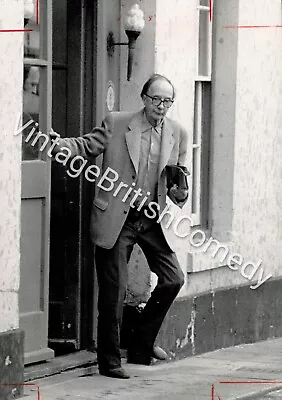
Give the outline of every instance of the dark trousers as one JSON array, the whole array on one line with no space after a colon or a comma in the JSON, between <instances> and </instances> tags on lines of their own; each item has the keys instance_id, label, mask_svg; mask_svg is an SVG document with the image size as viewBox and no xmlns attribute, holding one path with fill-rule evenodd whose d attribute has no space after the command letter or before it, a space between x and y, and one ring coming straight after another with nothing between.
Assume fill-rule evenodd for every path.
<instances>
[{"instance_id":1,"label":"dark trousers","mask_svg":"<svg viewBox=\"0 0 282 400\"><path fill-rule=\"evenodd\" d=\"M130 213L113 248L107 249L96 247L95 258L99 288L98 307L98 360L99 368L104 369L120 367L121 363L120 344L120 337L123 308L128 278L127 265L135 243L139 245L143 251L150 269L158 276L158 282L141 315L139 323L132 339L133 345L137 351L151 352L155 340L167 311L175 298L184 282L184 277L175 254L169 247L166 242L159 224L143 216L137 218Z\"/></svg>"}]
</instances>

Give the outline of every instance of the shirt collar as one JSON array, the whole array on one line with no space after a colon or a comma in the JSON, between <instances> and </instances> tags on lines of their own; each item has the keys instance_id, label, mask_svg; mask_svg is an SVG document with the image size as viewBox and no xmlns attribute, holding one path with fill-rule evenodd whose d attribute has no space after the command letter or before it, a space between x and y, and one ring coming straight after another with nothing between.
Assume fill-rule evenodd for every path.
<instances>
[{"instance_id":1,"label":"shirt collar","mask_svg":"<svg viewBox=\"0 0 282 400\"><path fill-rule=\"evenodd\" d=\"M159 124L156 126L152 126L149 122L146 116L145 111L143 112L142 125L142 132L144 132L148 130L153 128L160 136L162 134L163 120L161 120Z\"/></svg>"}]
</instances>

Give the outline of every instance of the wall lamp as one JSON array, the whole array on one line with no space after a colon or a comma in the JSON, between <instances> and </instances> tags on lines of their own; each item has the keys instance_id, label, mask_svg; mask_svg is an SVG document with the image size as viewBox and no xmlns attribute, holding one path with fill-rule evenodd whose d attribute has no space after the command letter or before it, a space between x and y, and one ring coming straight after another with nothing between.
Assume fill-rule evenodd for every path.
<instances>
[{"instance_id":1,"label":"wall lamp","mask_svg":"<svg viewBox=\"0 0 282 400\"><path fill-rule=\"evenodd\" d=\"M125 16L124 23L125 32L128 38L128 43L119 43L115 42L113 32L109 32L107 39L107 52L110 57L114 55L115 46L121 46L125 45L128 46L128 54L127 75L127 79L129 82L132 74L132 70L134 58L136 41L139 36L145 25L144 15L143 11L138 7L140 6L136 4L132 6L127 15Z\"/></svg>"},{"instance_id":2,"label":"wall lamp","mask_svg":"<svg viewBox=\"0 0 282 400\"><path fill-rule=\"evenodd\" d=\"M27 0L24 0L24 25L25 27L28 23L30 19L31 19L35 12L35 8L34 3Z\"/></svg>"}]
</instances>

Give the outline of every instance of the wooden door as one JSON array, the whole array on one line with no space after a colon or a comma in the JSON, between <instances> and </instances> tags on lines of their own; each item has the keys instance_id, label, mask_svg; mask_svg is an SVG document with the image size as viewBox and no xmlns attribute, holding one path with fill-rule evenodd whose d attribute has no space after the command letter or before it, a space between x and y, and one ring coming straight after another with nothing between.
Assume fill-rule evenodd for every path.
<instances>
[{"instance_id":1,"label":"wooden door","mask_svg":"<svg viewBox=\"0 0 282 400\"><path fill-rule=\"evenodd\" d=\"M25 28L33 31L25 32L23 100L23 112L22 123L27 126L22 132L22 191L21 228L21 271L19 301L20 321L20 328L25 331L25 364L44 360L53 357L54 353L48 346L48 314L49 272L49 231L50 209L50 159L42 146L49 139L48 134L51 127L51 65L52 53L51 40L52 24L51 20L52 12L51 2L44 0L38 0L39 9L34 8L34 15L29 21ZM39 137L41 131L43 136Z\"/></svg>"},{"instance_id":2,"label":"wooden door","mask_svg":"<svg viewBox=\"0 0 282 400\"><path fill-rule=\"evenodd\" d=\"M50 253L49 340L49 344L58 355L84 348L90 347L91 333L93 281L94 266L93 261L93 248L89 238L89 224L92 190L91 185L83 180L82 176L75 178L71 177L66 173L67 167L53 160L52 167L51 212ZM53 78L52 119L53 129L63 137L80 136L90 131L95 123L95 72L96 66L95 52L96 0L53 0L53 61L52 70Z\"/></svg>"}]
</instances>

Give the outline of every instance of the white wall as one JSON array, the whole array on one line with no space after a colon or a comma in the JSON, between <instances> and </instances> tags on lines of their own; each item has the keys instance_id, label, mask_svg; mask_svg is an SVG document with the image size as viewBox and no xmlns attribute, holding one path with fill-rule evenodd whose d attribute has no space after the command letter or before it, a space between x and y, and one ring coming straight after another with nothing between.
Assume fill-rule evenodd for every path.
<instances>
[{"instance_id":1,"label":"white wall","mask_svg":"<svg viewBox=\"0 0 282 400\"><path fill-rule=\"evenodd\" d=\"M186 0L156 0L156 29L155 52L156 54L155 67L156 72L165 75L172 81L176 89L176 98L173 106L167 115L183 125L188 134L187 158L186 165L190 172L192 168L193 121L194 115L194 82L197 71L197 23L198 13L197 6L198 2L195 0L187 2ZM190 248L188 237L181 239L176 235L172 225L167 231L167 235L173 244L179 260L182 269L186 277L189 261L188 253ZM183 215L191 215L191 195L189 201L181 211L175 206L170 207L176 220ZM181 296L186 294L189 286L185 284L180 293ZM185 226L185 232L189 231L189 220L181 226Z\"/></svg>"},{"instance_id":2,"label":"white wall","mask_svg":"<svg viewBox=\"0 0 282 400\"><path fill-rule=\"evenodd\" d=\"M0 266L1 270L0 279L0 332L18 328L19 322L18 300L20 255L20 201L21 179L21 135L13 136L17 116L20 115L22 107L23 33L0 33L0 51L1 55L0 64L0 130L1 134L0 155L0 213L1 217L0 230ZM22 2L14 0L5 0L0 3L0 29L23 29L23 13Z\"/></svg>"},{"instance_id":3,"label":"white wall","mask_svg":"<svg viewBox=\"0 0 282 400\"><path fill-rule=\"evenodd\" d=\"M192 294L208 290L213 290L256 282L263 267L263 278L269 275L281 276L282 242L282 189L281 185L282 171L282 160L281 156L282 144L281 132L282 120L282 105L281 101L282 87L282 28L228 29L223 27L231 25L281 25L281 0L257 0L255 4L252 0L231 1L217 0L216 5L216 33L214 53L216 58L214 65L216 69L213 77L214 91L213 138L211 174L211 235L230 249L230 253L235 252L241 255L244 262L251 262L255 264L262 260L261 266L251 281L241 275L241 267L236 271L223 267L197 273L192 275L188 293ZM202 258L203 266L211 264L212 258ZM251 267L247 267L247 274L251 272Z\"/></svg>"},{"instance_id":4,"label":"white wall","mask_svg":"<svg viewBox=\"0 0 282 400\"><path fill-rule=\"evenodd\" d=\"M266 272L278 276L282 276L282 128L282 28L258 28L256 29L240 29L239 33L237 83L236 133L235 150L236 154L234 192L234 208L233 229L234 241L240 252L255 261L261 259ZM240 25L281 25L282 4L279 0L263 0L257 1L256 8L251 0L240 0Z\"/></svg>"},{"instance_id":5,"label":"white wall","mask_svg":"<svg viewBox=\"0 0 282 400\"><path fill-rule=\"evenodd\" d=\"M143 85L148 78L155 72L155 46L156 14L156 5L154 0L139 0L138 2L135 0L126 0L122 1L121 12L121 29L120 42L127 42L128 40L124 31L123 22L125 16L129 10L134 4L138 4L140 8L144 13L145 26L136 43L136 48L131 80L127 82L127 72L128 50L128 46L121 46L120 51L120 111L133 111L141 109L143 105L140 95Z\"/></svg>"}]
</instances>

